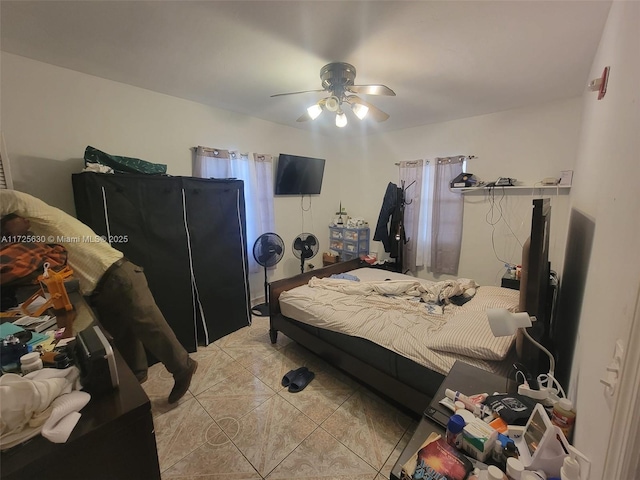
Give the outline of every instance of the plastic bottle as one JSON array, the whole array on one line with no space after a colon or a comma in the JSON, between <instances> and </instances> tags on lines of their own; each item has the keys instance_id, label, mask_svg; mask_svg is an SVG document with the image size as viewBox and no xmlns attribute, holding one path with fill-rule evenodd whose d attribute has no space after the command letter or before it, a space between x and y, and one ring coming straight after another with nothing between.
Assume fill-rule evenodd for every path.
<instances>
[{"instance_id":1,"label":"plastic bottle","mask_svg":"<svg viewBox=\"0 0 640 480\"><path fill-rule=\"evenodd\" d=\"M573 404L569 399L561 398L553 407L551 418L551 422L562 430L567 440L571 443L571 438L575 422L576 414L573 410Z\"/></svg>"},{"instance_id":2,"label":"plastic bottle","mask_svg":"<svg viewBox=\"0 0 640 480\"><path fill-rule=\"evenodd\" d=\"M524 470L524 466L522 462L516 458L511 457L506 460L506 472L508 479L513 480L521 480L521 477Z\"/></svg>"},{"instance_id":3,"label":"plastic bottle","mask_svg":"<svg viewBox=\"0 0 640 480\"><path fill-rule=\"evenodd\" d=\"M492 452L492 459L495 464L500 466L504 465L505 461L505 459L503 455L503 448L502 443L498 438L495 442L493 451Z\"/></svg>"},{"instance_id":4,"label":"plastic bottle","mask_svg":"<svg viewBox=\"0 0 640 480\"><path fill-rule=\"evenodd\" d=\"M501 470L497 467L493 466L489 466L487 470L483 470L476 468L474 470L470 475L467 480L503 480L506 478Z\"/></svg>"},{"instance_id":5,"label":"plastic bottle","mask_svg":"<svg viewBox=\"0 0 640 480\"><path fill-rule=\"evenodd\" d=\"M487 479L490 480L504 480L505 478L504 472L497 467L493 466L489 466L487 470Z\"/></svg>"},{"instance_id":6,"label":"plastic bottle","mask_svg":"<svg viewBox=\"0 0 640 480\"><path fill-rule=\"evenodd\" d=\"M24 355L20 357L21 370L23 374L26 374L43 368L43 363L38 352L32 352Z\"/></svg>"},{"instance_id":7,"label":"plastic bottle","mask_svg":"<svg viewBox=\"0 0 640 480\"><path fill-rule=\"evenodd\" d=\"M563 465L560 472L561 476L561 480L580 480L580 468L578 463L576 459L568 456L564 460Z\"/></svg>"},{"instance_id":8,"label":"plastic bottle","mask_svg":"<svg viewBox=\"0 0 640 480\"><path fill-rule=\"evenodd\" d=\"M456 448L460 449L462 445L462 433L464 426L465 428L466 423L463 417L457 414L453 414L450 418L448 422L445 437L446 441L452 446Z\"/></svg>"}]
</instances>

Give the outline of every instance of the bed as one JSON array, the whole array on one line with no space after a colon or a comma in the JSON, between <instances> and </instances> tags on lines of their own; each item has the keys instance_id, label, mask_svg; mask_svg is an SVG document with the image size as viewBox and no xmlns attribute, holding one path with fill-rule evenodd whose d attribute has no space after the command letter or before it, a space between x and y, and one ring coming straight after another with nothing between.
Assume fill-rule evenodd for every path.
<instances>
[{"instance_id":1,"label":"bed","mask_svg":"<svg viewBox=\"0 0 640 480\"><path fill-rule=\"evenodd\" d=\"M504 376L509 374L515 361L521 361L536 372L539 360L538 351L518 337L493 337L486 320L486 308L506 308L512 311L525 311L539 318L531 332L539 339L548 331L548 304L549 269L548 258L550 208L548 200L534 200L531 235L524 247L520 291L493 286L476 286L468 279L446 282L433 282L369 266L358 259L340 263L285 279L272 282L269 287L270 323L271 342L275 343L279 331L411 412L421 415L450 369L457 359ZM345 273L360 280L329 278L333 275ZM419 302L419 298L443 305L441 309L431 303Z\"/></svg>"}]
</instances>

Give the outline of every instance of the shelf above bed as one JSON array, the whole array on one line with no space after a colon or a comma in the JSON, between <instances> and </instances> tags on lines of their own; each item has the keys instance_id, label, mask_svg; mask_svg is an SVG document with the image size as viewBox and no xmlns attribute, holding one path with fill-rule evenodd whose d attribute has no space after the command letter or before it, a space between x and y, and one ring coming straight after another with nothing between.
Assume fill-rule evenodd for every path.
<instances>
[{"instance_id":1,"label":"shelf above bed","mask_svg":"<svg viewBox=\"0 0 640 480\"><path fill-rule=\"evenodd\" d=\"M472 187L450 188L451 191L463 193L471 193L475 192L488 191L492 189L500 190L506 192L510 190L556 190L564 192L570 189L572 185L516 185L514 186L486 186Z\"/></svg>"}]
</instances>

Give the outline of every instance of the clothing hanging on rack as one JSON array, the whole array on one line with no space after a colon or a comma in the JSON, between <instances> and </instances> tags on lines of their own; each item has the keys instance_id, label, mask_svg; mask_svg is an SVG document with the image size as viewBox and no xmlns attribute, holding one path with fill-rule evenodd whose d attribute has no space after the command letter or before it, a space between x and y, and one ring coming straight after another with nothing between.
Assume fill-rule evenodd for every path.
<instances>
[{"instance_id":1,"label":"clothing hanging on rack","mask_svg":"<svg viewBox=\"0 0 640 480\"><path fill-rule=\"evenodd\" d=\"M398 233L403 239L404 235L401 230L402 220L402 211L403 193L402 189L395 184L390 182L387 186L373 239L382 242L384 247L385 251L389 253L391 258L397 258L399 254L399 249L401 244L400 238L397 238Z\"/></svg>"}]
</instances>

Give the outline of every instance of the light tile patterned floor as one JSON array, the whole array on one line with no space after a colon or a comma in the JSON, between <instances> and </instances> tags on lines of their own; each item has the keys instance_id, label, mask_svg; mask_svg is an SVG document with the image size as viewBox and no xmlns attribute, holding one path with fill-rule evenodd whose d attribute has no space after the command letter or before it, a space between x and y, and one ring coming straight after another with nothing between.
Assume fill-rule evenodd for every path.
<instances>
[{"instance_id":1,"label":"light tile patterned floor","mask_svg":"<svg viewBox=\"0 0 640 480\"><path fill-rule=\"evenodd\" d=\"M189 391L177 405L168 405L166 398L173 384L172 377L160 363L150 368L148 381L142 386L151 399L162 480L247 480L251 479L378 480L389 479L390 470L418 423L381 398L281 334L276 345L270 344L267 317L254 317L253 324L229 335L191 355L200 362ZM302 392L293 394L280 385L281 379L288 371L305 364L317 376Z\"/></svg>"}]
</instances>

